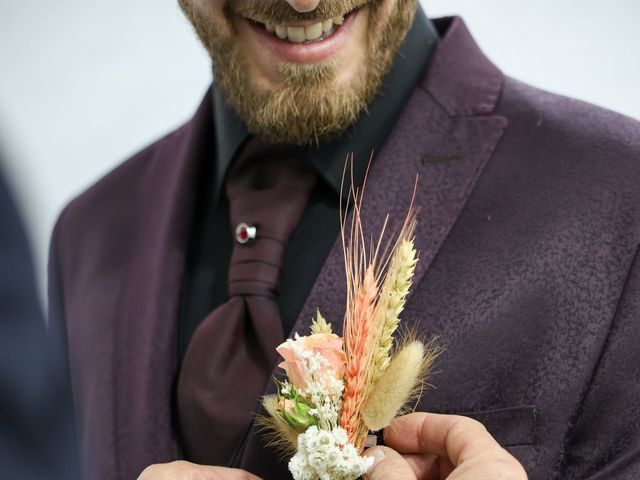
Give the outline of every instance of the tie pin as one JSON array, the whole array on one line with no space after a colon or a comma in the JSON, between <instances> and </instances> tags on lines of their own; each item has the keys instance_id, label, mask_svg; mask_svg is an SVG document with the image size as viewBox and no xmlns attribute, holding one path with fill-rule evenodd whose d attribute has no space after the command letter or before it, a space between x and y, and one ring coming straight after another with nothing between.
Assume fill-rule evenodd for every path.
<instances>
[{"instance_id":1,"label":"tie pin","mask_svg":"<svg viewBox=\"0 0 640 480\"><path fill-rule=\"evenodd\" d=\"M237 242L241 244L245 244L251 240L256 238L257 233L257 229L255 226L249 225L243 222L237 225L236 230L236 238Z\"/></svg>"}]
</instances>

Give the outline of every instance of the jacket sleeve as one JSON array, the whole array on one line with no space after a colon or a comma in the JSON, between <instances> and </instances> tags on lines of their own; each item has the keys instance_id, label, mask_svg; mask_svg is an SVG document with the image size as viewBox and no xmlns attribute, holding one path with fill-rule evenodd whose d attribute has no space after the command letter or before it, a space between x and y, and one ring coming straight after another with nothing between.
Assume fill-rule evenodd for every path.
<instances>
[{"instance_id":1,"label":"jacket sleeve","mask_svg":"<svg viewBox=\"0 0 640 480\"><path fill-rule=\"evenodd\" d=\"M55 367L54 375L56 379L57 389L57 409L60 426L61 449L59 457L64 459L59 468L64 472L63 477L69 479L80 478L79 451L76 433L76 429L68 353L62 276L60 270L60 232L64 211L54 228L50 245L48 265L48 319L50 342L53 348L53 358L52 363Z\"/></svg>"},{"instance_id":2,"label":"jacket sleeve","mask_svg":"<svg viewBox=\"0 0 640 480\"><path fill-rule=\"evenodd\" d=\"M637 251L622 292L605 346L590 385L568 439L563 471L558 478L596 480L640 479L640 251Z\"/></svg>"},{"instance_id":3,"label":"jacket sleeve","mask_svg":"<svg viewBox=\"0 0 640 480\"><path fill-rule=\"evenodd\" d=\"M71 420L68 383L59 358L60 350L48 335L38 298L31 253L18 211L4 181L0 175L0 478L66 480L76 480L77 476L73 428Z\"/></svg>"}]
</instances>

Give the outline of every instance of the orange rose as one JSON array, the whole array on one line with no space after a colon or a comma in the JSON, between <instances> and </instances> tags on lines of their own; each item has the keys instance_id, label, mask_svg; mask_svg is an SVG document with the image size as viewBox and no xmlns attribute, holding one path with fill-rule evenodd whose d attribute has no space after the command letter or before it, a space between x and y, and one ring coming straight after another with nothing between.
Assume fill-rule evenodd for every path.
<instances>
[{"instance_id":1,"label":"orange rose","mask_svg":"<svg viewBox=\"0 0 640 480\"><path fill-rule=\"evenodd\" d=\"M301 337L295 341L302 349L320 355L328 361L330 369L336 379L342 379L345 373L346 367L346 358L343 348L343 339L334 334L324 333ZM286 360L278 365L285 370L292 385L298 389L303 389L307 387L307 383L304 377L305 370L302 364L302 360L298 357L286 341L275 350Z\"/></svg>"}]
</instances>

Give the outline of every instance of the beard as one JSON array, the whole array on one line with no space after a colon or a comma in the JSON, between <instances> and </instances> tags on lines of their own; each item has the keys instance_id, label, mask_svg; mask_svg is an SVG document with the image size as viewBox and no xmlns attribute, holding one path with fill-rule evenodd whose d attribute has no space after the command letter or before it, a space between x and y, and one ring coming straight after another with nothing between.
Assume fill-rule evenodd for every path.
<instances>
[{"instance_id":1,"label":"beard","mask_svg":"<svg viewBox=\"0 0 640 480\"><path fill-rule=\"evenodd\" d=\"M226 100L251 133L273 143L305 146L317 144L338 136L354 123L375 97L410 27L419 0L398 0L386 20L382 19L382 0L322 0L313 12L299 13L284 1L254 0L227 0L224 9L226 19L231 26L233 16L239 14L274 24L293 24L309 20L331 18L367 4L369 17L365 60L347 86L337 87L338 68L330 62L310 64L283 63L279 66L280 82L276 88L267 90L256 85L249 72L247 61L234 37L235 31L230 35L222 35L209 17L191 4L191 0L179 0L180 5L212 59L216 84Z\"/></svg>"}]
</instances>

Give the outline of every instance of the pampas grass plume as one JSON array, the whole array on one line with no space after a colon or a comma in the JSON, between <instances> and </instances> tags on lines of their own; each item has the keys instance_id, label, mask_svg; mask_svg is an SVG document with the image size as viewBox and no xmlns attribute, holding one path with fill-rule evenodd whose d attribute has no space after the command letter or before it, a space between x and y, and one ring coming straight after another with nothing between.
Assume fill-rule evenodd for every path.
<instances>
[{"instance_id":1,"label":"pampas grass plume","mask_svg":"<svg viewBox=\"0 0 640 480\"><path fill-rule=\"evenodd\" d=\"M257 416L257 421L260 427L266 432L264 437L268 447L274 447L283 459L288 458L295 454L297 449L297 444L298 432L289 426L278 414L278 400L277 395L268 395L263 397L262 402L264 408L269 415Z\"/></svg>"},{"instance_id":2,"label":"pampas grass plume","mask_svg":"<svg viewBox=\"0 0 640 480\"><path fill-rule=\"evenodd\" d=\"M374 386L368 399L362 410L362 419L369 430L378 431L388 426L395 417L403 413L403 407L412 399L420 395L426 377L440 352L434 345L433 341L425 345L419 340L409 340L401 347L397 351L384 372Z\"/></svg>"}]
</instances>

